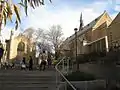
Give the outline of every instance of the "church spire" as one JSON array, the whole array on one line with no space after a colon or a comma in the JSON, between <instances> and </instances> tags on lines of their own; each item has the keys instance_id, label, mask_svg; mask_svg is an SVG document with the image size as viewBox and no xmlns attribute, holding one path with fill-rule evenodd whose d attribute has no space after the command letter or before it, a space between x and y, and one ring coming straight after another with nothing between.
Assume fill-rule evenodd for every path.
<instances>
[{"instance_id":1,"label":"church spire","mask_svg":"<svg viewBox=\"0 0 120 90\"><path fill-rule=\"evenodd\" d=\"M83 29L83 22L82 18L82 14L81 12L80 18L80 22L79 31Z\"/></svg>"}]
</instances>

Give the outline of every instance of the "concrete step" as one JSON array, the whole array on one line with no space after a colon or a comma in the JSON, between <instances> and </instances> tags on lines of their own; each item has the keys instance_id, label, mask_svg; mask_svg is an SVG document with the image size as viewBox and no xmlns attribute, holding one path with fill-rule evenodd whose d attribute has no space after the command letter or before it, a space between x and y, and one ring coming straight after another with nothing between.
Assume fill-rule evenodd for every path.
<instances>
[{"instance_id":1,"label":"concrete step","mask_svg":"<svg viewBox=\"0 0 120 90\"><path fill-rule=\"evenodd\" d=\"M18 83L14 84L1 84L0 88L1 87L40 87L38 88L45 87L49 87L47 88L52 87L56 87L56 86L55 82L54 84L48 83L42 83L38 84L34 83L36 84L31 83L27 84L23 83L17 84Z\"/></svg>"},{"instance_id":2,"label":"concrete step","mask_svg":"<svg viewBox=\"0 0 120 90\"><path fill-rule=\"evenodd\" d=\"M57 90L57 88L50 87L52 88L48 87L50 88L46 87L40 87L42 88L38 87L13 87L15 88L11 87L3 87L5 88L0 88L0 90Z\"/></svg>"},{"instance_id":3,"label":"concrete step","mask_svg":"<svg viewBox=\"0 0 120 90\"><path fill-rule=\"evenodd\" d=\"M25 72L27 71L17 71L19 70L15 71L5 70L6 71L2 70L4 71L0 71L0 90L57 90L56 85L55 77L55 73L52 72L54 71L46 71L42 72L38 71L32 71L34 72L29 71Z\"/></svg>"}]
</instances>

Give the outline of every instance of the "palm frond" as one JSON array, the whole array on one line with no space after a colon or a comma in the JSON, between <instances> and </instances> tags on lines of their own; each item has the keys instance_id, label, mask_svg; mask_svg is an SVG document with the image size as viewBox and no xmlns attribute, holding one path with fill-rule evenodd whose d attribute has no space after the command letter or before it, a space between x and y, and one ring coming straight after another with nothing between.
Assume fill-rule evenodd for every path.
<instances>
[{"instance_id":1,"label":"palm frond","mask_svg":"<svg viewBox=\"0 0 120 90\"><path fill-rule=\"evenodd\" d=\"M16 4L12 2L14 0L0 0L0 5L1 3L0 10L1 10L0 13L0 24L3 20L4 22L4 24L5 26L8 18L12 23L12 16L14 12L16 16L15 27L15 29L17 29L20 22L21 23L20 13L19 9L18 4L22 6L23 8L24 6L25 14L28 15L28 11L27 13L28 9L28 5L30 5L34 10L37 6L38 7L42 5L44 5L45 1L44 3L45 0L20 0L20 3ZM51 2L52 4L52 0L48 0Z\"/></svg>"},{"instance_id":2,"label":"palm frond","mask_svg":"<svg viewBox=\"0 0 120 90\"><path fill-rule=\"evenodd\" d=\"M5 10L3 10L3 13L4 25L6 25L7 16Z\"/></svg>"},{"instance_id":3,"label":"palm frond","mask_svg":"<svg viewBox=\"0 0 120 90\"><path fill-rule=\"evenodd\" d=\"M25 8L25 12L27 16L28 14L27 13L28 3L27 5L28 1L26 0L24 2Z\"/></svg>"},{"instance_id":4,"label":"palm frond","mask_svg":"<svg viewBox=\"0 0 120 90\"><path fill-rule=\"evenodd\" d=\"M15 22L15 30L17 30L19 24L17 19Z\"/></svg>"},{"instance_id":5,"label":"palm frond","mask_svg":"<svg viewBox=\"0 0 120 90\"><path fill-rule=\"evenodd\" d=\"M21 21L18 8L16 5L12 5L14 6L14 11L16 15L17 20L21 23Z\"/></svg>"},{"instance_id":6,"label":"palm frond","mask_svg":"<svg viewBox=\"0 0 120 90\"><path fill-rule=\"evenodd\" d=\"M25 5L24 4L20 2L21 3L17 3L23 7L25 7Z\"/></svg>"},{"instance_id":7,"label":"palm frond","mask_svg":"<svg viewBox=\"0 0 120 90\"><path fill-rule=\"evenodd\" d=\"M12 11L10 6L7 2L6 4L6 8L5 9L7 16L7 17L12 23Z\"/></svg>"}]
</instances>

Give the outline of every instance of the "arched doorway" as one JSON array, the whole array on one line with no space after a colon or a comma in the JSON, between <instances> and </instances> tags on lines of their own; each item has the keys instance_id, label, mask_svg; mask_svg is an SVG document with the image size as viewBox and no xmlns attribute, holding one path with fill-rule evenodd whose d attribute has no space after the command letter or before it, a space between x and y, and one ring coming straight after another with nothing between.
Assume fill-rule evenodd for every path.
<instances>
[{"instance_id":1,"label":"arched doorway","mask_svg":"<svg viewBox=\"0 0 120 90\"><path fill-rule=\"evenodd\" d=\"M17 60L22 60L23 57L25 52L25 44L22 40L18 43L17 50Z\"/></svg>"}]
</instances>

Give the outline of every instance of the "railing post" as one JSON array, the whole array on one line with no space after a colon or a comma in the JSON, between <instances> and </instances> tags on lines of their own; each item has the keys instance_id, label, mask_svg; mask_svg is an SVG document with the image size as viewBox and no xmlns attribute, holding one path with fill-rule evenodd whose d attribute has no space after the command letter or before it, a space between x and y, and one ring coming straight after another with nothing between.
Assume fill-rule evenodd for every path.
<instances>
[{"instance_id":1,"label":"railing post","mask_svg":"<svg viewBox=\"0 0 120 90\"><path fill-rule=\"evenodd\" d=\"M67 90L67 84L70 85L73 90L76 90L76 88L71 84L71 82L67 80L67 78L64 76L64 74L58 69L59 64L62 63L62 70L64 70L65 67L64 67L64 60L65 60L65 58L62 59L61 61L57 63L57 65L55 67L56 70L63 77L66 82L65 82L65 87L64 88L65 88L65 90ZM57 79L56 82L58 86L58 77L57 77L58 76L56 72L56 79ZM59 88L57 88L59 90ZM66 83L68 83L66 84Z\"/></svg>"},{"instance_id":2,"label":"railing post","mask_svg":"<svg viewBox=\"0 0 120 90\"><path fill-rule=\"evenodd\" d=\"M64 72L65 67L64 64L64 59L62 62L62 71Z\"/></svg>"},{"instance_id":3,"label":"railing post","mask_svg":"<svg viewBox=\"0 0 120 90\"><path fill-rule=\"evenodd\" d=\"M87 90L87 80L85 83L85 90Z\"/></svg>"},{"instance_id":4,"label":"railing post","mask_svg":"<svg viewBox=\"0 0 120 90\"><path fill-rule=\"evenodd\" d=\"M67 75L69 71L69 57L67 60Z\"/></svg>"},{"instance_id":5,"label":"railing post","mask_svg":"<svg viewBox=\"0 0 120 90\"><path fill-rule=\"evenodd\" d=\"M67 83L65 81L65 90L67 90Z\"/></svg>"},{"instance_id":6,"label":"railing post","mask_svg":"<svg viewBox=\"0 0 120 90\"><path fill-rule=\"evenodd\" d=\"M58 81L57 70L56 73L56 88L58 85Z\"/></svg>"}]
</instances>

